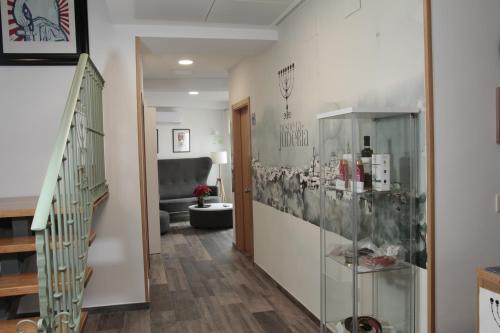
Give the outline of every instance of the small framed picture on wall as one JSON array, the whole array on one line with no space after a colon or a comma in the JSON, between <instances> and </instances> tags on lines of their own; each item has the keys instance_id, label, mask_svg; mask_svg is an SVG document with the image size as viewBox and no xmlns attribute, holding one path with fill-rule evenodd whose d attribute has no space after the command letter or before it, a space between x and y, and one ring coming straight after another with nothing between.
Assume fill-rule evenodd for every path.
<instances>
[{"instance_id":1,"label":"small framed picture on wall","mask_svg":"<svg viewBox=\"0 0 500 333\"><path fill-rule=\"evenodd\" d=\"M176 153L181 153L190 152L190 130L188 129L174 129L172 130L173 152Z\"/></svg>"}]
</instances>

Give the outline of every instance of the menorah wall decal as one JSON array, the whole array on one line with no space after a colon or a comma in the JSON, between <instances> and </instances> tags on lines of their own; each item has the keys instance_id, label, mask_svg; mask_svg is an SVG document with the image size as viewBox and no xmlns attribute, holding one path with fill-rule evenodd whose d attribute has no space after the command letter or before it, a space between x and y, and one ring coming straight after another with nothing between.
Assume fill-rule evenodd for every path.
<instances>
[{"instance_id":1,"label":"menorah wall decal","mask_svg":"<svg viewBox=\"0 0 500 333\"><path fill-rule=\"evenodd\" d=\"M497 326L500 328L500 321L499 304L500 304L499 300L495 300L492 298L490 298L490 307L493 318Z\"/></svg>"},{"instance_id":2,"label":"menorah wall decal","mask_svg":"<svg viewBox=\"0 0 500 333\"><path fill-rule=\"evenodd\" d=\"M279 82L279 86L282 97L285 99L286 104L286 108L283 114L283 119L291 119L291 112L289 111L289 107L288 100L293 90L294 82L294 62L290 65L285 67L278 71Z\"/></svg>"}]
</instances>

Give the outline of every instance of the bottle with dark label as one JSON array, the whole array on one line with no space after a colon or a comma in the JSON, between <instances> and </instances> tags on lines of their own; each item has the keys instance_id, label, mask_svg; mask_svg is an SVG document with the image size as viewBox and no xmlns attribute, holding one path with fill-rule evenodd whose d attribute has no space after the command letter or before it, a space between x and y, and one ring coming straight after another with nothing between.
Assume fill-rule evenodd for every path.
<instances>
[{"instance_id":1,"label":"bottle with dark label","mask_svg":"<svg viewBox=\"0 0 500 333\"><path fill-rule=\"evenodd\" d=\"M364 148L361 153L361 156L364 157L372 157L373 151L370 146L370 136L364 136Z\"/></svg>"},{"instance_id":2,"label":"bottle with dark label","mask_svg":"<svg viewBox=\"0 0 500 333\"><path fill-rule=\"evenodd\" d=\"M362 159L362 160L365 165L364 184L365 188L369 189L372 185L372 175L370 174L371 166L371 158L373 154L373 151L370 146L370 136L364 136L364 148L361 153Z\"/></svg>"}]
</instances>

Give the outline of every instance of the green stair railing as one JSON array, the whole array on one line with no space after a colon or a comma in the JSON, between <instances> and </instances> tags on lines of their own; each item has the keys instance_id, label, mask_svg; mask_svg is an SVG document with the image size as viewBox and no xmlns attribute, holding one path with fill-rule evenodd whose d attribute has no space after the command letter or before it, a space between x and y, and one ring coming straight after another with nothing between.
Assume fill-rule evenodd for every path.
<instances>
[{"instance_id":1,"label":"green stair railing","mask_svg":"<svg viewBox=\"0 0 500 333\"><path fill-rule=\"evenodd\" d=\"M50 160L37 205L31 229L35 232L39 293L40 319L36 322L32 320L19 321L17 331L21 333L35 326L38 332L79 332L82 315L82 307L87 267L87 258L93 213L94 202L108 191L105 177L102 93L104 80L86 53L82 54L78 63L58 132L56 142Z\"/></svg>"}]
</instances>

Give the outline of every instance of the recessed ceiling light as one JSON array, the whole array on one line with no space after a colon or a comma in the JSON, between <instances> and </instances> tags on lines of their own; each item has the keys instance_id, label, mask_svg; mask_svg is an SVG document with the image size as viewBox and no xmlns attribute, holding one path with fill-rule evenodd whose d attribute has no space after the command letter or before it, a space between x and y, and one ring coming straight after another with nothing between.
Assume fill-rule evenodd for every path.
<instances>
[{"instance_id":1,"label":"recessed ceiling light","mask_svg":"<svg viewBox=\"0 0 500 333\"><path fill-rule=\"evenodd\" d=\"M197 91L191 91L190 90L189 95L199 95L199 92Z\"/></svg>"},{"instance_id":2,"label":"recessed ceiling light","mask_svg":"<svg viewBox=\"0 0 500 333\"><path fill-rule=\"evenodd\" d=\"M178 61L178 64L181 65L185 66L192 65L194 63L193 60L187 59L182 59Z\"/></svg>"}]
</instances>

